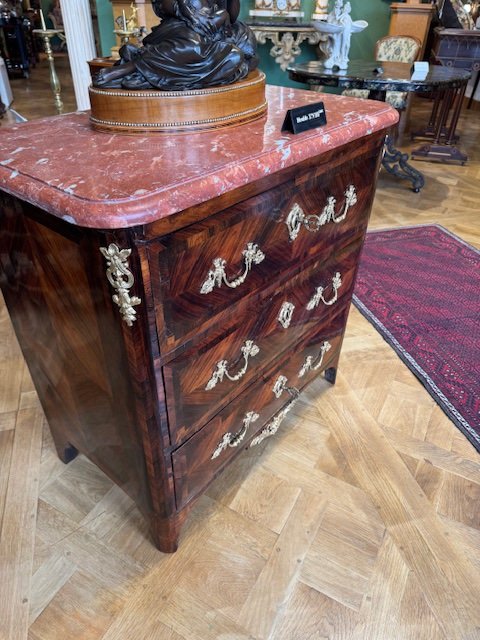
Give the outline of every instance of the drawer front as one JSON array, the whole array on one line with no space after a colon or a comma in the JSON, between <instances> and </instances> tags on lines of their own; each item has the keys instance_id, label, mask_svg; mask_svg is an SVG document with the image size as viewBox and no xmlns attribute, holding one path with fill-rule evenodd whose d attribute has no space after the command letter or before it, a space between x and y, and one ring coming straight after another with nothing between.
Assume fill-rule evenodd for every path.
<instances>
[{"instance_id":1,"label":"drawer front","mask_svg":"<svg viewBox=\"0 0 480 640\"><path fill-rule=\"evenodd\" d=\"M221 469L249 442L254 444L275 433L285 410L289 408L302 387L326 368L335 362L339 355L343 333L343 318L339 317L328 330L319 331L302 344L302 348L293 353L271 372L258 380L240 397L235 400L216 416L203 428L172 454L173 468L177 507L181 508L202 491Z\"/></svg>"},{"instance_id":2,"label":"drawer front","mask_svg":"<svg viewBox=\"0 0 480 640\"><path fill-rule=\"evenodd\" d=\"M285 290L280 289L273 297L264 301L262 306L241 317L223 338L203 347L193 349L164 366L164 373L171 440L176 446L196 431L216 413L230 402L289 348L300 341L304 335L330 323L333 317L348 310L354 283L360 246L357 241L325 264L317 260L303 273L293 279Z\"/></svg>"},{"instance_id":3,"label":"drawer front","mask_svg":"<svg viewBox=\"0 0 480 640\"><path fill-rule=\"evenodd\" d=\"M158 331L163 355L200 331L207 330L215 321L215 316L223 312L231 316L237 312L237 303L247 307L248 299L265 290L276 282L280 274L293 273L305 261L321 255L329 255L332 247L350 242L352 238L365 229L372 198L372 178L377 157L367 156L357 163L345 165L336 171L303 181L300 185L292 181L236 205L202 222L151 243L149 247L152 287L156 307Z\"/></svg>"}]
</instances>

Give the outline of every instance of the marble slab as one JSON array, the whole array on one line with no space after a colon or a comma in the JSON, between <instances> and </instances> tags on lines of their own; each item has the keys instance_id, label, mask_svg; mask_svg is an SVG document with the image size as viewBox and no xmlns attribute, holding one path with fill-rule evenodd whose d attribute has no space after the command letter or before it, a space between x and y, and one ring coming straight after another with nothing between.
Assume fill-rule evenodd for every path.
<instances>
[{"instance_id":1,"label":"marble slab","mask_svg":"<svg viewBox=\"0 0 480 640\"><path fill-rule=\"evenodd\" d=\"M126 135L97 132L90 127L88 112L77 112L1 128L0 140L0 188L73 224L85 227L109 229L130 227L151 222L171 215L315 156L393 125L398 119L398 112L384 103L271 86L267 88L268 115L253 123L207 132L171 134ZM287 109L324 100L328 122L326 126L296 135L280 132Z\"/></svg>"}]
</instances>

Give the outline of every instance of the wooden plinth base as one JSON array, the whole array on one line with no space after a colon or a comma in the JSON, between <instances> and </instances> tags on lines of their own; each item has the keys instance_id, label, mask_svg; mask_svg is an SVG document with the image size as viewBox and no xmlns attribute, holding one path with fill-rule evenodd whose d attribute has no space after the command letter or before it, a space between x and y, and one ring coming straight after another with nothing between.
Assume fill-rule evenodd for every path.
<instances>
[{"instance_id":1,"label":"wooden plinth base","mask_svg":"<svg viewBox=\"0 0 480 640\"><path fill-rule=\"evenodd\" d=\"M104 131L123 133L167 132L211 129L248 122L263 116L268 108L265 98L265 75L256 69L243 80L231 85L198 90L171 92L173 91L147 90L135 91L90 87L91 115L90 120L93 128Z\"/></svg>"}]
</instances>

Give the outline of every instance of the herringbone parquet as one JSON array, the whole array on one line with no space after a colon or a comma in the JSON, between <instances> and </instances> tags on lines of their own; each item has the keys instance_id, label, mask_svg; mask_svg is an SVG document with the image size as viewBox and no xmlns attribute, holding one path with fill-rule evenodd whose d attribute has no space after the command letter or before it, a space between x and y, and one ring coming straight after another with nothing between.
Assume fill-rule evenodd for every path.
<instances>
[{"instance_id":1,"label":"herringbone parquet","mask_svg":"<svg viewBox=\"0 0 480 640\"><path fill-rule=\"evenodd\" d=\"M306 391L277 434L255 450L245 452L201 498L184 527L178 553L167 556L155 550L146 535L145 524L131 501L82 455L66 466L57 459L47 427L4 306L0 307L0 639L5 640L269 640L472 640L480 638L480 457L371 326L352 307L336 386L317 381ZM472 158L466 167L421 164L428 184L420 194L413 194L404 183L381 174L371 225L372 229L437 221L475 246L480 246L478 215L480 196L479 112L464 112L461 122L462 144ZM417 102L414 113L426 113L423 101Z\"/></svg>"}]
</instances>

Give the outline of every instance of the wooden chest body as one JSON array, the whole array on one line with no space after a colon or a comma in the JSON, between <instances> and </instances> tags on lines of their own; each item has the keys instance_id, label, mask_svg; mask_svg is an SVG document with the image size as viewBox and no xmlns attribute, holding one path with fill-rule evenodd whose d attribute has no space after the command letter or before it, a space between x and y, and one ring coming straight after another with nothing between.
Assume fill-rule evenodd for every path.
<instances>
[{"instance_id":1,"label":"wooden chest body","mask_svg":"<svg viewBox=\"0 0 480 640\"><path fill-rule=\"evenodd\" d=\"M156 545L163 551L175 551L181 524L193 501L243 448L256 445L276 432L304 386L322 372L334 382L357 266L372 202L385 131L397 117L386 105L374 104L376 130L352 140L257 175L163 217L152 211L152 204L131 197L129 224L119 224L119 214L109 226L85 214L82 225L68 214L70 203L34 203L27 186L12 188L5 178L0 196L0 277L4 297L61 458L67 462L80 450L129 493L149 519ZM252 125L236 128L247 136ZM24 171L26 183L33 178ZM55 207L55 215L44 211Z\"/></svg>"}]
</instances>

